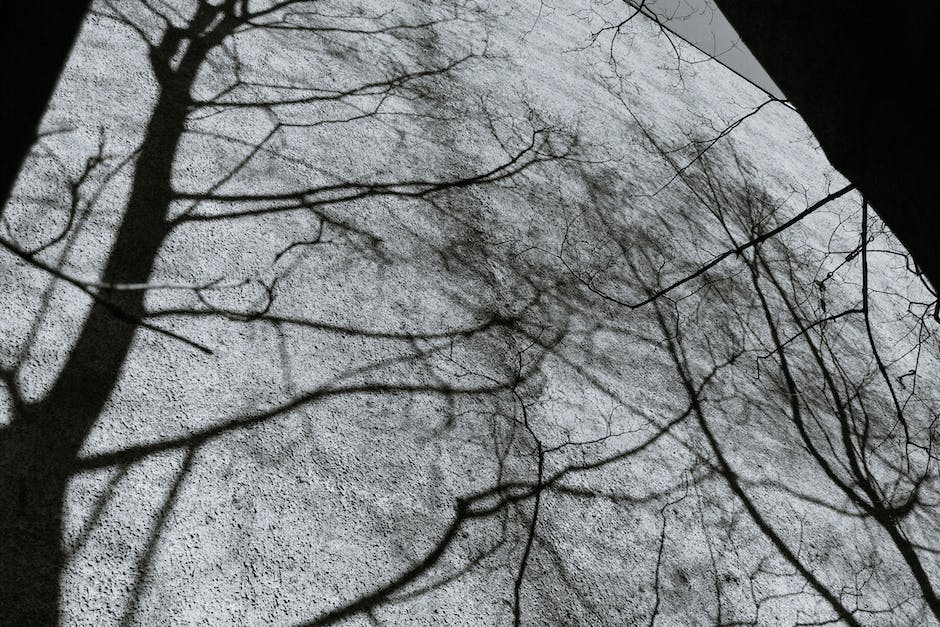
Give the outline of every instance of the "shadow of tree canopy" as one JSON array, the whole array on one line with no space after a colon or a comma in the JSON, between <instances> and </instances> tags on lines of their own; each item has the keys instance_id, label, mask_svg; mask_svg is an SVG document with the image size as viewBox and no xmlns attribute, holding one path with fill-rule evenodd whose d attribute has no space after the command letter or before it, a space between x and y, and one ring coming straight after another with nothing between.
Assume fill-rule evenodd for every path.
<instances>
[{"instance_id":1,"label":"shadow of tree canopy","mask_svg":"<svg viewBox=\"0 0 940 627\"><path fill-rule=\"evenodd\" d=\"M488 41L499 13L472 3L399 4L377 11L306 1L191 3L116 0L97 3L89 20L132 35L147 57L154 101L139 145L117 150L104 130L87 150L41 141L35 157L72 168L52 227L27 193L7 205L3 248L35 282L3 379L11 416L0 432L0 602L8 624L51 624L97 615L112 623L211 622L334 624L350 618L393 623L416 617L480 622L634 624L667 621L727 624L922 621L937 617L935 530L936 349L929 308L902 251L848 186L783 199L729 134L768 102L706 135L690 131L673 147L631 107L621 80L599 80L634 141L635 160L591 140L593 130L555 118L525 93L512 103L479 94L464 72L504 62ZM593 42L620 35L628 21L594 31ZM665 41L681 72L687 51ZM611 38L608 67L622 72ZM634 179L655 180L655 192L642 192Z\"/></svg>"}]
</instances>

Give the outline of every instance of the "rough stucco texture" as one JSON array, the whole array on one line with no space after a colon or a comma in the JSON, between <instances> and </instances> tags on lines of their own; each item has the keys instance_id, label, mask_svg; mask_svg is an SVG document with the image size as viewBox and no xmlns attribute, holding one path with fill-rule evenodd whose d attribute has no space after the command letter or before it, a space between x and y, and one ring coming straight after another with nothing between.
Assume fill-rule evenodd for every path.
<instances>
[{"instance_id":1,"label":"rough stucco texture","mask_svg":"<svg viewBox=\"0 0 940 627\"><path fill-rule=\"evenodd\" d=\"M702 388L706 420L757 509L827 586L860 591L851 603L895 614L872 614L883 624L927 621L914 581L881 528L854 515L799 442L775 359L756 359L773 348L747 266L737 257L678 293L664 307L624 308L730 246L720 215L739 241L790 216L843 185L794 111L776 102L744 120L681 177L662 152L683 164L696 152L690 138L710 138L767 97L680 44L681 59L656 26L639 18L592 41L591 35L626 7L528 3L469 5L405 2L363 9L351 2L303 3L236 30L206 54L189 90L191 99L216 102L190 107L171 167L175 201L156 209L177 222L160 244L144 303L149 321L212 351L140 327L77 457L63 502L60 616L63 624L289 624L321 618L340 607L350 624L511 624L516 609L525 624L702 624L719 620L785 624L834 614L781 557L735 497L691 407L682 372ZM4 218L4 236L27 248L48 241L67 223L71 190L101 143L103 160L74 189L79 200L72 229L41 258L79 279L97 280L109 257L137 169L135 160L162 89L146 47L166 37L166 22L186 28L196 6L100 1L88 17ZM41 400L61 374L92 301L76 288L3 253L0 257L0 323L3 366L16 374L3 392L4 422L15 420L14 396ZM814 282L835 268L823 305L831 314L857 302L858 270L825 251L855 246L858 200L847 194L767 246L769 262L786 284L786 257L807 288L792 298L803 308L820 306ZM871 407L886 401L870 360L854 348L867 342L860 319L848 317L829 326L833 355L843 355L847 377L873 381ZM791 356L807 405L826 406L807 349L794 343ZM886 300L872 311L884 319L875 332L891 355L908 339ZM874 286L918 288L888 256L871 260ZM767 278L761 280L784 339L799 329ZM910 537L931 538L935 520L926 513L911 523ZM684 329L680 357L668 350L674 314ZM936 372L935 348L926 348L916 368ZM929 375L921 375L922 406L935 401ZM715 370L738 347L744 356ZM891 361L899 374L915 365Z\"/></svg>"}]
</instances>

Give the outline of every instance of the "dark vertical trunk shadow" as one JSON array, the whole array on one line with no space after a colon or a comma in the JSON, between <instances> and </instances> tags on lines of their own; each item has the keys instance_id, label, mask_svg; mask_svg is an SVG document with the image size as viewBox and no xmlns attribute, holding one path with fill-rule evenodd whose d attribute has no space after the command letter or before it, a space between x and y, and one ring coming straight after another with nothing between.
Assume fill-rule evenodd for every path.
<instances>
[{"instance_id":1,"label":"dark vertical trunk shadow","mask_svg":"<svg viewBox=\"0 0 940 627\"><path fill-rule=\"evenodd\" d=\"M10 425L0 433L0 625L50 625L59 622L59 581L64 562L62 531L64 495L77 454L99 416L116 383L135 336L137 324L116 318L107 306L95 302L58 377L42 401L19 406ZM109 283L147 283L158 252L168 232L167 212L174 195L171 180L173 161L184 130L193 79L207 52L225 36L229 21L224 19L211 33L202 32L223 9L203 3L187 30L169 28L152 52L152 64L161 88L141 146L125 214L100 280ZM116 291L104 296L133 319L143 316L145 291ZM169 61L187 38L191 42L175 70Z\"/></svg>"}]
</instances>

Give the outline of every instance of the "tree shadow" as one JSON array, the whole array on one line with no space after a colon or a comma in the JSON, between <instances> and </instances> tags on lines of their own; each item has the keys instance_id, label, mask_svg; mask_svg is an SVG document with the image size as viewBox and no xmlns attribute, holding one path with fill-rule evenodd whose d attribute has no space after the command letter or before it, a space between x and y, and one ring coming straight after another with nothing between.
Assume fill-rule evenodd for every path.
<instances>
[{"instance_id":1,"label":"tree shadow","mask_svg":"<svg viewBox=\"0 0 940 627\"><path fill-rule=\"evenodd\" d=\"M417 37L453 20L465 19L459 4L441 8L434 19L411 23L363 13L349 16L320 13L314 3L291 1L250 9L247 3L232 0L218 4L199 2L190 16L164 11L162 5L141 3L129 9L108 3L96 14L132 30L145 42L158 91L142 143L134 155L132 183L121 221L98 281L76 277L46 261L46 254L82 225L75 221L77 198L61 233L31 250L5 240L4 247L24 261L85 293L94 301L58 375L39 400L29 400L18 393L18 368L3 373L14 409L11 421L0 432L0 560L4 565L0 579L0 606L10 624L50 624L59 620L59 577L66 560L62 547L64 494L71 475L82 469L135 461L155 451L188 446L190 461L197 447L218 435L257 424L290 409L331 395L408 394L472 395L488 393L497 386L479 388L403 383L385 385L365 382L329 386L298 397L275 410L242 418L181 439L89 459L77 455L113 392L138 332L143 329L211 354L210 348L154 323L145 301L155 289L181 289L196 296L211 314L251 321L265 316L267 308L241 314L209 305L206 295L231 285L162 286L153 284L154 264L172 234L196 222L220 222L299 212L315 218L319 226L314 238L294 241L274 254L274 259L321 244L325 227L345 238L367 243L375 253L377 241L366 229L327 214L325 210L364 200L388 197L424 200L450 189L462 189L508 179L541 162L557 159L548 129L533 129L528 140L503 162L483 171L444 177L353 179L269 193L230 193L225 191L270 145L283 128L348 123L380 117L380 106L396 98L406 103L424 96L422 81L447 74L479 55L475 53L433 63L403 62L390 54L380 72L386 76L343 88L260 81L242 76L237 40L263 30L277 37L312 37L341 44L340 37L381 37L408 49ZM175 183L182 160L181 147L199 121L237 108L263 111L275 121L269 134L203 192L180 190ZM166 511L173 506L174 487L155 523L140 562L124 622L132 620ZM412 342L473 335L505 321L492 319L475 329L436 332L424 338L411 334L343 329L347 333ZM206 67L234 69L231 82L210 97L201 97ZM303 106L317 106L328 113L311 123L289 120ZM277 279L257 282L272 304ZM329 54L355 58L356 50L341 45ZM333 118L328 111L345 109L359 112ZM362 378L368 368L346 373L345 379ZM291 324L287 318L267 320L274 324ZM205 205L221 210L199 212ZM414 360L427 356L420 350Z\"/></svg>"},{"instance_id":2,"label":"tree shadow","mask_svg":"<svg viewBox=\"0 0 940 627\"><path fill-rule=\"evenodd\" d=\"M930 566L922 563L933 526L933 424L919 360L907 376L894 349L859 367L856 340L876 354L876 334L849 323L876 313L869 300L868 245L846 252L771 239L794 224L740 156L723 148L727 134L690 140L683 155L663 149L635 117L635 129L668 172L658 193L643 196L625 184L621 163L594 158L576 129L558 127L526 103L495 113L484 98L455 104L463 69L492 53L450 50L446 30L468 28L485 19L473 6L454 2L406 19L394 13L333 12L317 3L293 1L199 3L185 16L161 4L102 5L100 18L118 22L145 41L159 92L134 167L125 211L99 279L82 278L49 257L68 248L94 198L79 177L65 228L34 249L4 240L9 253L93 300L59 374L38 401L19 393L20 365L3 373L15 411L0 435L0 604L10 624L50 624L62 619L62 579L69 560L92 544L130 472L150 460L183 458L146 521L114 619L128 625L145 619L184 492L221 442L244 440L232 463L252 471L288 459L323 456L332 437L382 452L388 437L403 448L408 436L465 454L434 463L470 474L427 497L429 511L409 511L412 484L398 479L391 454L380 466L341 458L334 492L375 489L374 474L389 474L395 502L387 512L374 492L368 497L379 513L347 533L396 545L383 554L371 544L356 576L332 576L320 553L290 546L298 561L318 572L274 619L321 625L412 611L475 578L494 598L481 601L503 622L650 623L706 617L718 624L840 619L853 624L892 610L925 618L906 583L890 584L892 571L814 553L817 544L847 549L849 539L870 539L879 560L896 550L930 606ZM131 353L145 339L209 359L224 380L232 353L260 383L202 421L195 406L180 427L157 425L145 402L128 412L145 435L86 446L127 378L142 389L160 384L126 375L158 352ZM83 473L111 470L68 550L63 547L68 483ZM271 353L241 351L237 339L267 332ZM306 488L287 478L281 500L301 502ZM296 525L331 542L329 523L318 520ZM463 141L455 130L469 117L481 136ZM173 375L201 377L193 361L180 359ZM243 249L214 245L227 237L254 240ZM888 591L884 605L864 599L878 585ZM808 463L821 480L802 483ZM283 434L274 447L264 441L273 429ZM922 315L912 341L924 344ZM327 431L331 418L351 433ZM324 500L303 513L330 509Z\"/></svg>"}]
</instances>

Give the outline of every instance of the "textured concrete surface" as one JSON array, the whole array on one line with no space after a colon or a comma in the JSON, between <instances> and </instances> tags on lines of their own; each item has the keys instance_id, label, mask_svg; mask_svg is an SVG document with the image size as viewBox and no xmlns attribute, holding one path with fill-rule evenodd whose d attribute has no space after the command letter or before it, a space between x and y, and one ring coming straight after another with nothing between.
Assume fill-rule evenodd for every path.
<instances>
[{"instance_id":1,"label":"textured concrete surface","mask_svg":"<svg viewBox=\"0 0 940 627\"><path fill-rule=\"evenodd\" d=\"M64 624L296 624L304 621L425 625L540 624L698 624L739 621L774 624L833 619L835 611L799 571L798 562L866 623L913 624L931 620L917 583L884 529L858 511L824 473L794 425L790 400L800 398L811 434L842 477L837 404L818 369L836 374L847 408L864 401L881 439L870 464L888 486L898 449L890 400L870 353L862 318L847 314L785 346L799 394L792 394L774 348L820 318L858 305L861 272L857 253L859 200L847 193L761 248L764 259L736 255L652 306L628 307L724 251L780 223L842 186L794 110L768 103L711 146L710 140L765 101L753 87L637 18L613 32L625 7L403 2L369 9L337 3L302 3L232 31L205 54L187 90L192 100L217 103L188 107L172 165L172 201L152 208L174 224L160 241L141 306L148 322L180 338L139 327L73 460L62 502L59 620ZM79 207L66 237L40 254L44 262L92 283L105 271L140 170L137 154L172 80L155 74L147 49L167 38L165 18L184 30L199 14L194 3L97 2L48 111L39 143L4 214L3 236L25 248L40 246L64 228L73 193ZM0 263L4 425L17 421L17 404L43 400L74 364L68 361L92 301L77 288L2 252ZM938 350L906 303L927 298L896 256L897 244L873 225L870 262L875 334L894 377L916 370L904 380L907 417L917 444L904 459L928 471L902 532L920 546L933 542L935 471L931 456ZM930 576L938 569L928 545L918 553ZM114 361L114 339L103 338L99 358ZM185 66L186 47L178 47L165 67ZM226 25L222 18L200 26L200 37ZM707 144L706 157L675 174ZM102 161L81 177L101 145Z\"/></svg>"}]
</instances>

